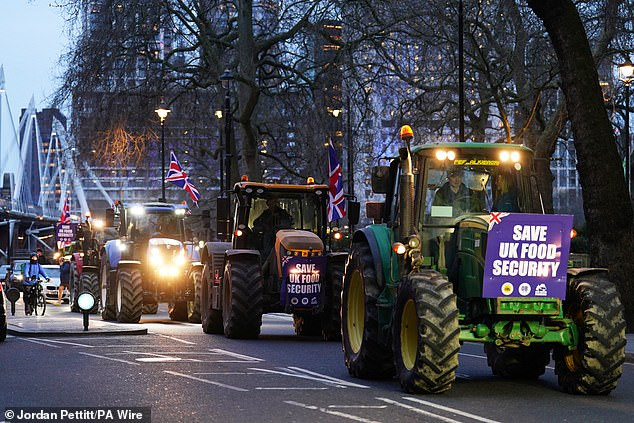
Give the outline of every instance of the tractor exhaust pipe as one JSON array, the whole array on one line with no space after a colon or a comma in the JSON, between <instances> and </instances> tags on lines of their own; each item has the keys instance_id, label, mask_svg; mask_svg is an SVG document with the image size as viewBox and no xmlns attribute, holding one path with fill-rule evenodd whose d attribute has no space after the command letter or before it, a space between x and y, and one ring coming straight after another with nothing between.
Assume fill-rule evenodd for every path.
<instances>
[{"instance_id":1,"label":"tractor exhaust pipe","mask_svg":"<svg viewBox=\"0 0 634 423\"><path fill-rule=\"evenodd\" d=\"M412 170L412 164L411 153L409 144L413 136L413 132L410 126L404 125L401 129L401 139L405 142L405 147L399 149L401 171L400 182L400 223L401 229L400 231L402 240L406 241L414 232L413 223L414 195L414 176Z\"/></svg>"}]
</instances>

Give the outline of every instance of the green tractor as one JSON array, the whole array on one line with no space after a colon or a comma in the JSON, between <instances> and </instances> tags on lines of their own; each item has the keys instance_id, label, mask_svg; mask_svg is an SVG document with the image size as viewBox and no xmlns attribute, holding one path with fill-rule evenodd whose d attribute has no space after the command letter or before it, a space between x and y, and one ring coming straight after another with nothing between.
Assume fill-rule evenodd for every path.
<instances>
[{"instance_id":1,"label":"green tractor","mask_svg":"<svg viewBox=\"0 0 634 423\"><path fill-rule=\"evenodd\" d=\"M552 354L560 386L566 392L584 394L607 394L615 388L621 375L626 341L622 306L615 286L609 281L607 269L567 267L572 223L572 216L545 215L533 173L533 151L523 146L511 144L471 143L426 144L410 148L412 129L406 126L400 132L405 144L389 165L374 168L372 178L373 192L386 194L386 202L366 204L367 216L376 223L355 232L345 272L342 296L342 328L345 362L351 376L362 378L388 378L396 374L404 391L415 393L439 393L449 390L454 383L460 346L464 341L482 343L493 374L511 378L536 378L543 374Z\"/></svg>"}]
</instances>

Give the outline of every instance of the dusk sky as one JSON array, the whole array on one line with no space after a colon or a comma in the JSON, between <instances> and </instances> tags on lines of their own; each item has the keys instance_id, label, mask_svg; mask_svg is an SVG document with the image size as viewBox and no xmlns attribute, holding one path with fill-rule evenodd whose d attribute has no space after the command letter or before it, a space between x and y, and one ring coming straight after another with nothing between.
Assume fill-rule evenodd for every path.
<instances>
[{"instance_id":1,"label":"dusk sky","mask_svg":"<svg viewBox=\"0 0 634 423\"><path fill-rule=\"evenodd\" d=\"M52 7L56 0L0 0L0 64L4 69L6 92L14 119L19 119L20 109L28 106L31 96L34 96L36 106L38 110L49 106L51 96L59 84L56 79L63 73L58 64L60 55L68 44L67 29L59 7Z\"/></svg>"}]
</instances>

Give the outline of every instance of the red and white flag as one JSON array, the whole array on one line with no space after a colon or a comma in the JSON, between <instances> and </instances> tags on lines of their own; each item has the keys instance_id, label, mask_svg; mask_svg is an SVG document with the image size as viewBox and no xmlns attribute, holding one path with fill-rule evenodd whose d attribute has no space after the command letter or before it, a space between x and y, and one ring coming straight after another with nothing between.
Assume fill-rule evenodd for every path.
<instances>
[{"instance_id":1,"label":"red and white flag","mask_svg":"<svg viewBox=\"0 0 634 423\"><path fill-rule=\"evenodd\" d=\"M63 224L68 224L71 222L70 215L68 199L68 197L66 197L62 212L60 218L59 222Z\"/></svg>"}]
</instances>

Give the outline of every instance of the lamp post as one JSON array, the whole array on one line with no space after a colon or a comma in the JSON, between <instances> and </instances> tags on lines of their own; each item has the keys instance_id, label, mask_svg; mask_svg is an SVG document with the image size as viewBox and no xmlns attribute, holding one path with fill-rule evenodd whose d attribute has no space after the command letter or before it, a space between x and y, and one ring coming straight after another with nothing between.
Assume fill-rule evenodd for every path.
<instances>
[{"instance_id":1,"label":"lamp post","mask_svg":"<svg viewBox=\"0 0 634 423\"><path fill-rule=\"evenodd\" d=\"M630 138L629 117L630 95L630 85L634 78L634 66L628 59L624 63L618 66L619 78L625 85L625 123L624 127L625 135L625 168L626 184L628 188L628 193L632 198L631 189L632 185L631 176L630 149Z\"/></svg>"},{"instance_id":2,"label":"lamp post","mask_svg":"<svg viewBox=\"0 0 634 423\"><path fill-rule=\"evenodd\" d=\"M346 101L346 126L347 148L347 176L348 194L354 197L354 182L352 144L351 114L350 103L350 98L348 97ZM331 113L336 119L340 116L343 111L342 109L334 109Z\"/></svg>"},{"instance_id":3,"label":"lamp post","mask_svg":"<svg viewBox=\"0 0 634 423\"><path fill-rule=\"evenodd\" d=\"M222 136L222 130L220 127L219 136L220 140L219 145L219 154L220 152L219 161L219 173L220 171L219 186L220 196L222 196L224 192L224 159L223 152L224 150ZM223 117L223 114L222 110L216 110L214 114L220 123Z\"/></svg>"},{"instance_id":4,"label":"lamp post","mask_svg":"<svg viewBox=\"0 0 634 423\"><path fill-rule=\"evenodd\" d=\"M225 118L225 152L226 184L226 188L227 190L231 189L231 160L232 156L231 141L232 117L231 113L230 94L231 83L234 79L233 74L226 68L224 72L219 78L225 91L225 112L224 110Z\"/></svg>"},{"instance_id":5,"label":"lamp post","mask_svg":"<svg viewBox=\"0 0 634 423\"><path fill-rule=\"evenodd\" d=\"M164 131L164 123L168 115L171 111L166 105L163 100L159 107L155 111L160 118L161 132L161 168L162 176L161 180L162 184L162 194L161 201L166 202L165 185L165 154Z\"/></svg>"},{"instance_id":6,"label":"lamp post","mask_svg":"<svg viewBox=\"0 0 634 423\"><path fill-rule=\"evenodd\" d=\"M459 37L458 48L458 67L459 75L458 80L459 102L459 142L465 142L465 132L464 99L464 50L463 45L464 23L463 0L459 0L458 21L459 19L458 26Z\"/></svg>"}]
</instances>

